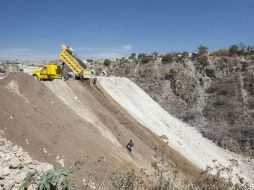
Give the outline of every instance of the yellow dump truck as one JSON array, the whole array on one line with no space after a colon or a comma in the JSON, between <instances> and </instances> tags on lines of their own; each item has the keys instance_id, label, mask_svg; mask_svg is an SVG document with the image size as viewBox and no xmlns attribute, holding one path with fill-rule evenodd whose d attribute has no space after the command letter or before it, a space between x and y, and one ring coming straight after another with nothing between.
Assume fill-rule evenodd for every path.
<instances>
[{"instance_id":1,"label":"yellow dump truck","mask_svg":"<svg viewBox=\"0 0 254 190\"><path fill-rule=\"evenodd\" d=\"M73 49L72 48L65 45L62 45L63 50L61 52L59 55L60 59L72 70L75 76L75 78L86 79L95 79L95 74L92 70L88 70L86 66L83 62L83 61L78 58L74 53Z\"/></svg>"},{"instance_id":2,"label":"yellow dump truck","mask_svg":"<svg viewBox=\"0 0 254 190\"><path fill-rule=\"evenodd\" d=\"M61 79L62 77L62 70L60 66L55 64L46 64L48 65L44 65L42 69L38 70L40 69L35 69L32 74L32 76L38 80L48 80Z\"/></svg>"},{"instance_id":3,"label":"yellow dump truck","mask_svg":"<svg viewBox=\"0 0 254 190\"><path fill-rule=\"evenodd\" d=\"M86 66L83 62L83 61L78 58L74 53L73 49L70 47L63 45L62 46L63 49L59 55L60 58L63 62L62 67L58 65L52 64L48 64L43 66L42 70L37 69L33 71L33 77L39 80L51 80L58 79L67 80L71 75L71 77L75 77L77 79L92 79L92 81L96 81L95 72L94 74L93 70L88 70ZM66 65L72 70L73 74L69 74L69 73L65 76L63 73L64 65Z\"/></svg>"}]
</instances>

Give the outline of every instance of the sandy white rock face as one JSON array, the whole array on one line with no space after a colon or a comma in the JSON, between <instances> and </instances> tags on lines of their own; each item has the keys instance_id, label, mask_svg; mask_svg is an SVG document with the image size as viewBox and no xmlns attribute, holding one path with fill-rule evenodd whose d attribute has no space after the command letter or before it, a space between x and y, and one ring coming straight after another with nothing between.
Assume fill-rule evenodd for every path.
<instances>
[{"instance_id":1,"label":"sandy white rock face","mask_svg":"<svg viewBox=\"0 0 254 190\"><path fill-rule=\"evenodd\" d=\"M252 182L254 181L253 160L247 159L231 152L223 149L214 144L213 142L205 138L196 130L192 127L184 123L178 119L172 116L159 106L153 99L134 83L127 78L113 77L100 77L98 80L103 89L110 95L123 107L137 120L146 127L159 136L166 135L169 140L169 145L202 170L208 166L212 167L217 164L221 164L226 167L230 164L229 159L235 159L239 162L239 167L234 169L234 173L244 177L246 181Z\"/></svg>"}]
</instances>

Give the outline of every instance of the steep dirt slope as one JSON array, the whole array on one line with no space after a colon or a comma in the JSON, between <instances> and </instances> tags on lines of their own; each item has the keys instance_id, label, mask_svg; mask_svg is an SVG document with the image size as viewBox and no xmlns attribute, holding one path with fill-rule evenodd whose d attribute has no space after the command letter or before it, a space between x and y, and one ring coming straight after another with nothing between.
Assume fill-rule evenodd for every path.
<instances>
[{"instance_id":1,"label":"steep dirt slope","mask_svg":"<svg viewBox=\"0 0 254 190\"><path fill-rule=\"evenodd\" d=\"M0 90L1 90L0 97L1 102L0 113L1 128L5 137L14 143L20 145L33 156L32 157L41 161L46 161L55 165L59 162L71 167L77 163L85 163L86 167L81 167L79 175L76 179L82 180L89 171L96 171L96 167L97 161L105 158L108 161L103 164L102 168L114 170L118 165L111 165L116 159L120 162L126 162L115 153L114 146L107 138L103 137L98 129L90 123L81 118L64 104L46 87L38 81L33 80L30 76L19 73L9 77L5 80L1 81Z\"/></svg>"},{"instance_id":2,"label":"steep dirt slope","mask_svg":"<svg viewBox=\"0 0 254 190\"><path fill-rule=\"evenodd\" d=\"M125 147L126 143L131 139L135 142L135 153L133 156L135 162L139 167L150 168L150 163L151 159L155 154L154 149L164 146L161 139L150 131L145 128L138 122L124 109L114 100L99 86L90 85L89 83L85 82L70 80L64 82L60 80L57 80L53 82L46 82L46 84L63 102L84 119L88 120L102 132L102 136L109 138L116 147L121 147L117 151L123 154L126 152ZM172 160L174 165L177 164L179 169L194 176L197 175L198 169L187 160L175 151L169 148L168 151Z\"/></svg>"},{"instance_id":3,"label":"steep dirt slope","mask_svg":"<svg viewBox=\"0 0 254 190\"><path fill-rule=\"evenodd\" d=\"M15 144L19 145L35 159L41 161L48 162L56 166L63 165L75 168L76 180L79 186L82 187L82 180L91 173L102 177L116 170L120 171L133 168L138 170L144 167L148 173L152 173L151 162L155 153L154 148L160 148L163 144L160 138L145 128L134 119L104 92L96 87L93 87L88 84L83 84L79 81L70 80L66 82L59 80L44 83L34 80L31 76L20 73L10 74L6 79L0 81L0 128L3 132L4 137ZM198 169L196 168L177 153L168 148L169 158L172 159L172 167L178 169L180 174L186 178L185 172L188 177L198 175ZM129 139L133 139L135 146L133 158L126 150L125 146Z\"/></svg>"},{"instance_id":4,"label":"steep dirt slope","mask_svg":"<svg viewBox=\"0 0 254 190\"><path fill-rule=\"evenodd\" d=\"M122 131L124 133L118 132L116 136L107 128L112 126L115 127L117 121L113 118L107 112L94 97L94 96L90 91L77 81L71 80L73 81L68 81L68 85L66 82L60 80L56 80L53 82L45 82L45 85L49 87L55 94L65 104L75 113L90 124L92 128L93 127L99 131L102 138L105 138L112 143L108 145L110 151L110 148L114 149L115 153L131 161L132 158L128 155L124 147L130 138L135 135L127 133L127 131ZM142 157L141 155L145 155L144 152L139 156L138 148L135 155L141 157L136 160L140 160L140 166L142 166L143 160L148 160ZM152 155L152 151L145 146L139 151L146 151L148 154L147 155ZM123 141L121 145L118 140L121 136L121 134L125 135L126 133L127 137L122 139L126 141ZM104 119L104 122L100 121ZM107 146L104 147L107 149Z\"/></svg>"},{"instance_id":5,"label":"steep dirt slope","mask_svg":"<svg viewBox=\"0 0 254 190\"><path fill-rule=\"evenodd\" d=\"M241 176L249 182L253 183L254 165L253 160L246 159L238 155L220 148L212 142L205 138L195 129L182 122L178 119L173 117L164 110L141 89L127 78L113 77L100 77L99 81L103 88L121 105L136 119L146 127L159 136L166 135L169 140L169 146L173 147L175 150L180 152L184 157L188 159L198 167L203 170L208 166L214 167L218 164L222 165L226 167L230 164L230 160L234 159L238 161L239 166L238 168L234 168L233 173Z\"/></svg>"},{"instance_id":6,"label":"steep dirt slope","mask_svg":"<svg viewBox=\"0 0 254 190\"><path fill-rule=\"evenodd\" d=\"M88 92L91 92L96 99L96 101L100 103L103 108L107 111L107 118L110 118L112 122L108 122L103 116L102 122L108 126L112 133L116 136L120 143L124 146L126 141L131 137L136 141L136 149L142 153L143 156L147 154L145 147L147 146L153 150L157 149L156 154L158 157L158 151L162 146L166 154L169 153L168 157L172 163L177 169L180 174L182 170L188 177L189 174L193 177L199 176L199 169L192 164L191 162L176 151L170 147L165 147L165 143L162 143L161 138L145 127L129 114L127 110L122 107L109 93L102 88L100 84L96 85L88 85L87 83L83 84L88 88ZM93 107L95 112L99 117L102 114L99 112L97 107ZM149 151L149 157L151 156Z\"/></svg>"}]
</instances>

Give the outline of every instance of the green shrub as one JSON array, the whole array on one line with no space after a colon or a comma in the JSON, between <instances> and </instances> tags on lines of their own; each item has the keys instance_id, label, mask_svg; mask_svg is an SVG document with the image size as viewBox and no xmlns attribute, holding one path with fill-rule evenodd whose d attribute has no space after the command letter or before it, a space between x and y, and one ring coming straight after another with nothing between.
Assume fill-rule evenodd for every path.
<instances>
[{"instance_id":1,"label":"green shrub","mask_svg":"<svg viewBox=\"0 0 254 190\"><path fill-rule=\"evenodd\" d=\"M108 67L109 66L111 65L112 61L108 59L105 59L103 63L103 65Z\"/></svg>"},{"instance_id":2,"label":"green shrub","mask_svg":"<svg viewBox=\"0 0 254 190\"><path fill-rule=\"evenodd\" d=\"M199 63L200 64L204 67L205 67L209 64L208 59L208 57L206 56L202 56L197 59Z\"/></svg>"},{"instance_id":3,"label":"green shrub","mask_svg":"<svg viewBox=\"0 0 254 190\"><path fill-rule=\"evenodd\" d=\"M123 65L129 61L124 57L123 57L119 60L119 64L122 65Z\"/></svg>"},{"instance_id":4,"label":"green shrub","mask_svg":"<svg viewBox=\"0 0 254 190\"><path fill-rule=\"evenodd\" d=\"M174 54L172 53L168 53L162 57L162 63L167 64L168 63L172 63L174 60Z\"/></svg>"},{"instance_id":5,"label":"green shrub","mask_svg":"<svg viewBox=\"0 0 254 190\"><path fill-rule=\"evenodd\" d=\"M251 189L248 183L244 182L244 179L238 176L233 174L233 170L239 166L237 160L231 159L229 160L230 164L228 166L224 166L220 164L215 165L213 168L209 166L207 166L206 170L202 173L200 178L194 184L190 186L189 190L199 189L206 190L249 190ZM235 178L239 180L239 182L237 183L233 183L231 179ZM210 174L212 173L216 173L214 175ZM216 160L213 161L216 163Z\"/></svg>"},{"instance_id":6,"label":"green shrub","mask_svg":"<svg viewBox=\"0 0 254 190\"><path fill-rule=\"evenodd\" d=\"M202 72L202 71L206 71L205 70L209 64L208 60L208 56L204 55L201 56L196 59L197 61L196 65L195 63L196 69L197 69Z\"/></svg>"},{"instance_id":7,"label":"green shrub","mask_svg":"<svg viewBox=\"0 0 254 190\"><path fill-rule=\"evenodd\" d=\"M182 53L182 57L184 58L188 58L189 57L189 53L185 51L183 52Z\"/></svg>"},{"instance_id":8,"label":"green shrub","mask_svg":"<svg viewBox=\"0 0 254 190\"><path fill-rule=\"evenodd\" d=\"M205 69L206 76L207 76L213 79L216 78L215 71L212 69L207 69L209 68Z\"/></svg>"},{"instance_id":9,"label":"green shrub","mask_svg":"<svg viewBox=\"0 0 254 190\"><path fill-rule=\"evenodd\" d=\"M144 189L148 189L144 184L144 180L136 174L134 170L130 170L132 171L127 171L126 173L122 174L117 174L117 173L110 177L111 183L115 189L124 190L133 190Z\"/></svg>"},{"instance_id":10,"label":"green shrub","mask_svg":"<svg viewBox=\"0 0 254 190\"><path fill-rule=\"evenodd\" d=\"M239 46L237 45L232 45L229 47L229 51L230 55L237 55L237 54L239 50Z\"/></svg>"},{"instance_id":11,"label":"green shrub","mask_svg":"<svg viewBox=\"0 0 254 190\"><path fill-rule=\"evenodd\" d=\"M200 45L198 48L198 53L199 55L203 55L208 53L208 47L204 46L205 45Z\"/></svg>"},{"instance_id":12,"label":"green shrub","mask_svg":"<svg viewBox=\"0 0 254 190\"><path fill-rule=\"evenodd\" d=\"M228 56L229 54L229 50L225 49L220 49L218 50L214 52L213 51L213 55L218 56Z\"/></svg>"},{"instance_id":13,"label":"green shrub","mask_svg":"<svg viewBox=\"0 0 254 190\"><path fill-rule=\"evenodd\" d=\"M132 53L129 57L129 59L135 59L136 57L136 53Z\"/></svg>"},{"instance_id":14,"label":"green shrub","mask_svg":"<svg viewBox=\"0 0 254 190\"><path fill-rule=\"evenodd\" d=\"M155 57L157 57L159 54L159 52L156 51L151 54Z\"/></svg>"},{"instance_id":15,"label":"green shrub","mask_svg":"<svg viewBox=\"0 0 254 190\"><path fill-rule=\"evenodd\" d=\"M248 55L253 55L254 53L254 46L247 46L247 51Z\"/></svg>"},{"instance_id":16,"label":"green shrub","mask_svg":"<svg viewBox=\"0 0 254 190\"><path fill-rule=\"evenodd\" d=\"M99 67L97 68L96 69L96 74L98 74L98 75L102 73L103 69L104 68Z\"/></svg>"},{"instance_id":17,"label":"green shrub","mask_svg":"<svg viewBox=\"0 0 254 190\"><path fill-rule=\"evenodd\" d=\"M138 59L140 62L145 64L148 63L153 60L153 56L145 54L146 53L142 53L138 55Z\"/></svg>"},{"instance_id":18,"label":"green shrub","mask_svg":"<svg viewBox=\"0 0 254 190\"><path fill-rule=\"evenodd\" d=\"M63 168L57 168L48 171L44 173L45 172L32 172L28 173L21 183L19 190L27 190L30 186L34 185L36 186L38 190L77 190L77 187L74 182L73 177L73 171L69 169Z\"/></svg>"},{"instance_id":19,"label":"green shrub","mask_svg":"<svg viewBox=\"0 0 254 190\"><path fill-rule=\"evenodd\" d=\"M204 86L204 82L203 78L199 78L199 84L203 87Z\"/></svg>"},{"instance_id":20,"label":"green shrub","mask_svg":"<svg viewBox=\"0 0 254 190\"><path fill-rule=\"evenodd\" d=\"M167 80L173 81L175 78L176 74L177 74L175 70L172 69L168 71L170 72L166 74L164 79Z\"/></svg>"}]
</instances>

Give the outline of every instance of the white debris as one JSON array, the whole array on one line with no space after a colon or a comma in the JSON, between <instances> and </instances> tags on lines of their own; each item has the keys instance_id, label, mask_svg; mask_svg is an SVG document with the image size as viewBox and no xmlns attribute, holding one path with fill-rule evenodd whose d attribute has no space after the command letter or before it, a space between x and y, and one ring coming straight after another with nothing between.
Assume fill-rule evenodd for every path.
<instances>
[{"instance_id":1,"label":"white debris","mask_svg":"<svg viewBox=\"0 0 254 190\"><path fill-rule=\"evenodd\" d=\"M79 102L79 99L76 95L75 98L74 98L76 102Z\"/></svg>"},{"instance_id":2,"label":"white debris","mask_svg":"<svg viewBox=\"0 0 254 190\"><path fill-rule=\"evenodd\" d=\"M244 158L238 155L223 149L214 144L213 142L205 138L194 128L184 123L178 119L172 116L159 106L153 99L134 83L127 78L113 77L98 77L99 84L122 106L138 121L143 125L159 136L165 135L168 138L169 146L177 151L194 164L201 169L205 169L208 165L212 167L216 164L221 164L226 167L230 164L229 160L234 159L238 160L239 168L235 169L234 172L245 178L249 182L254 182L254 176L252 168L248 164L244 162ZM212 162L217 159L216 163Z\"/></svg>"},{"instance_id":3,"label":"white debris","mask_svg":"<svg viewBox=\"0 0 254 190\"><path fill-rule=\"evenodd\" d=\"M47 152L46 148L43 148L43 151L46 155L47 153Z\"/></svg>"},{"instance_id":4,"label":"white debris","mask_svg":"<svg viewBox=\"0 0 254 190\"><path fill-rule=\"evenodd\" d=\"M0 190L3 189L17 189L21 186L21 181L24 179L28 172L31 172L35 170L40 172L45 170L43 169L51 169L54 167L53 166L47 163L42 163L32 159L27 152L24 152L22 148L16 145L14 145L9 141L0 136L0 142L5 142L0 145L0 157L1 155L0 162Z\"/></svg>"},{"instance_id":5,"label":"white debris","mask_svg":"<svg viewBox=\"0 0 254 190\"><path fill-rule=\"evenodd\" d=\"M58 164L59 162L61 166L64 167L64 159L61 159L57 160Z\"/></svg>"}]
</instances>

